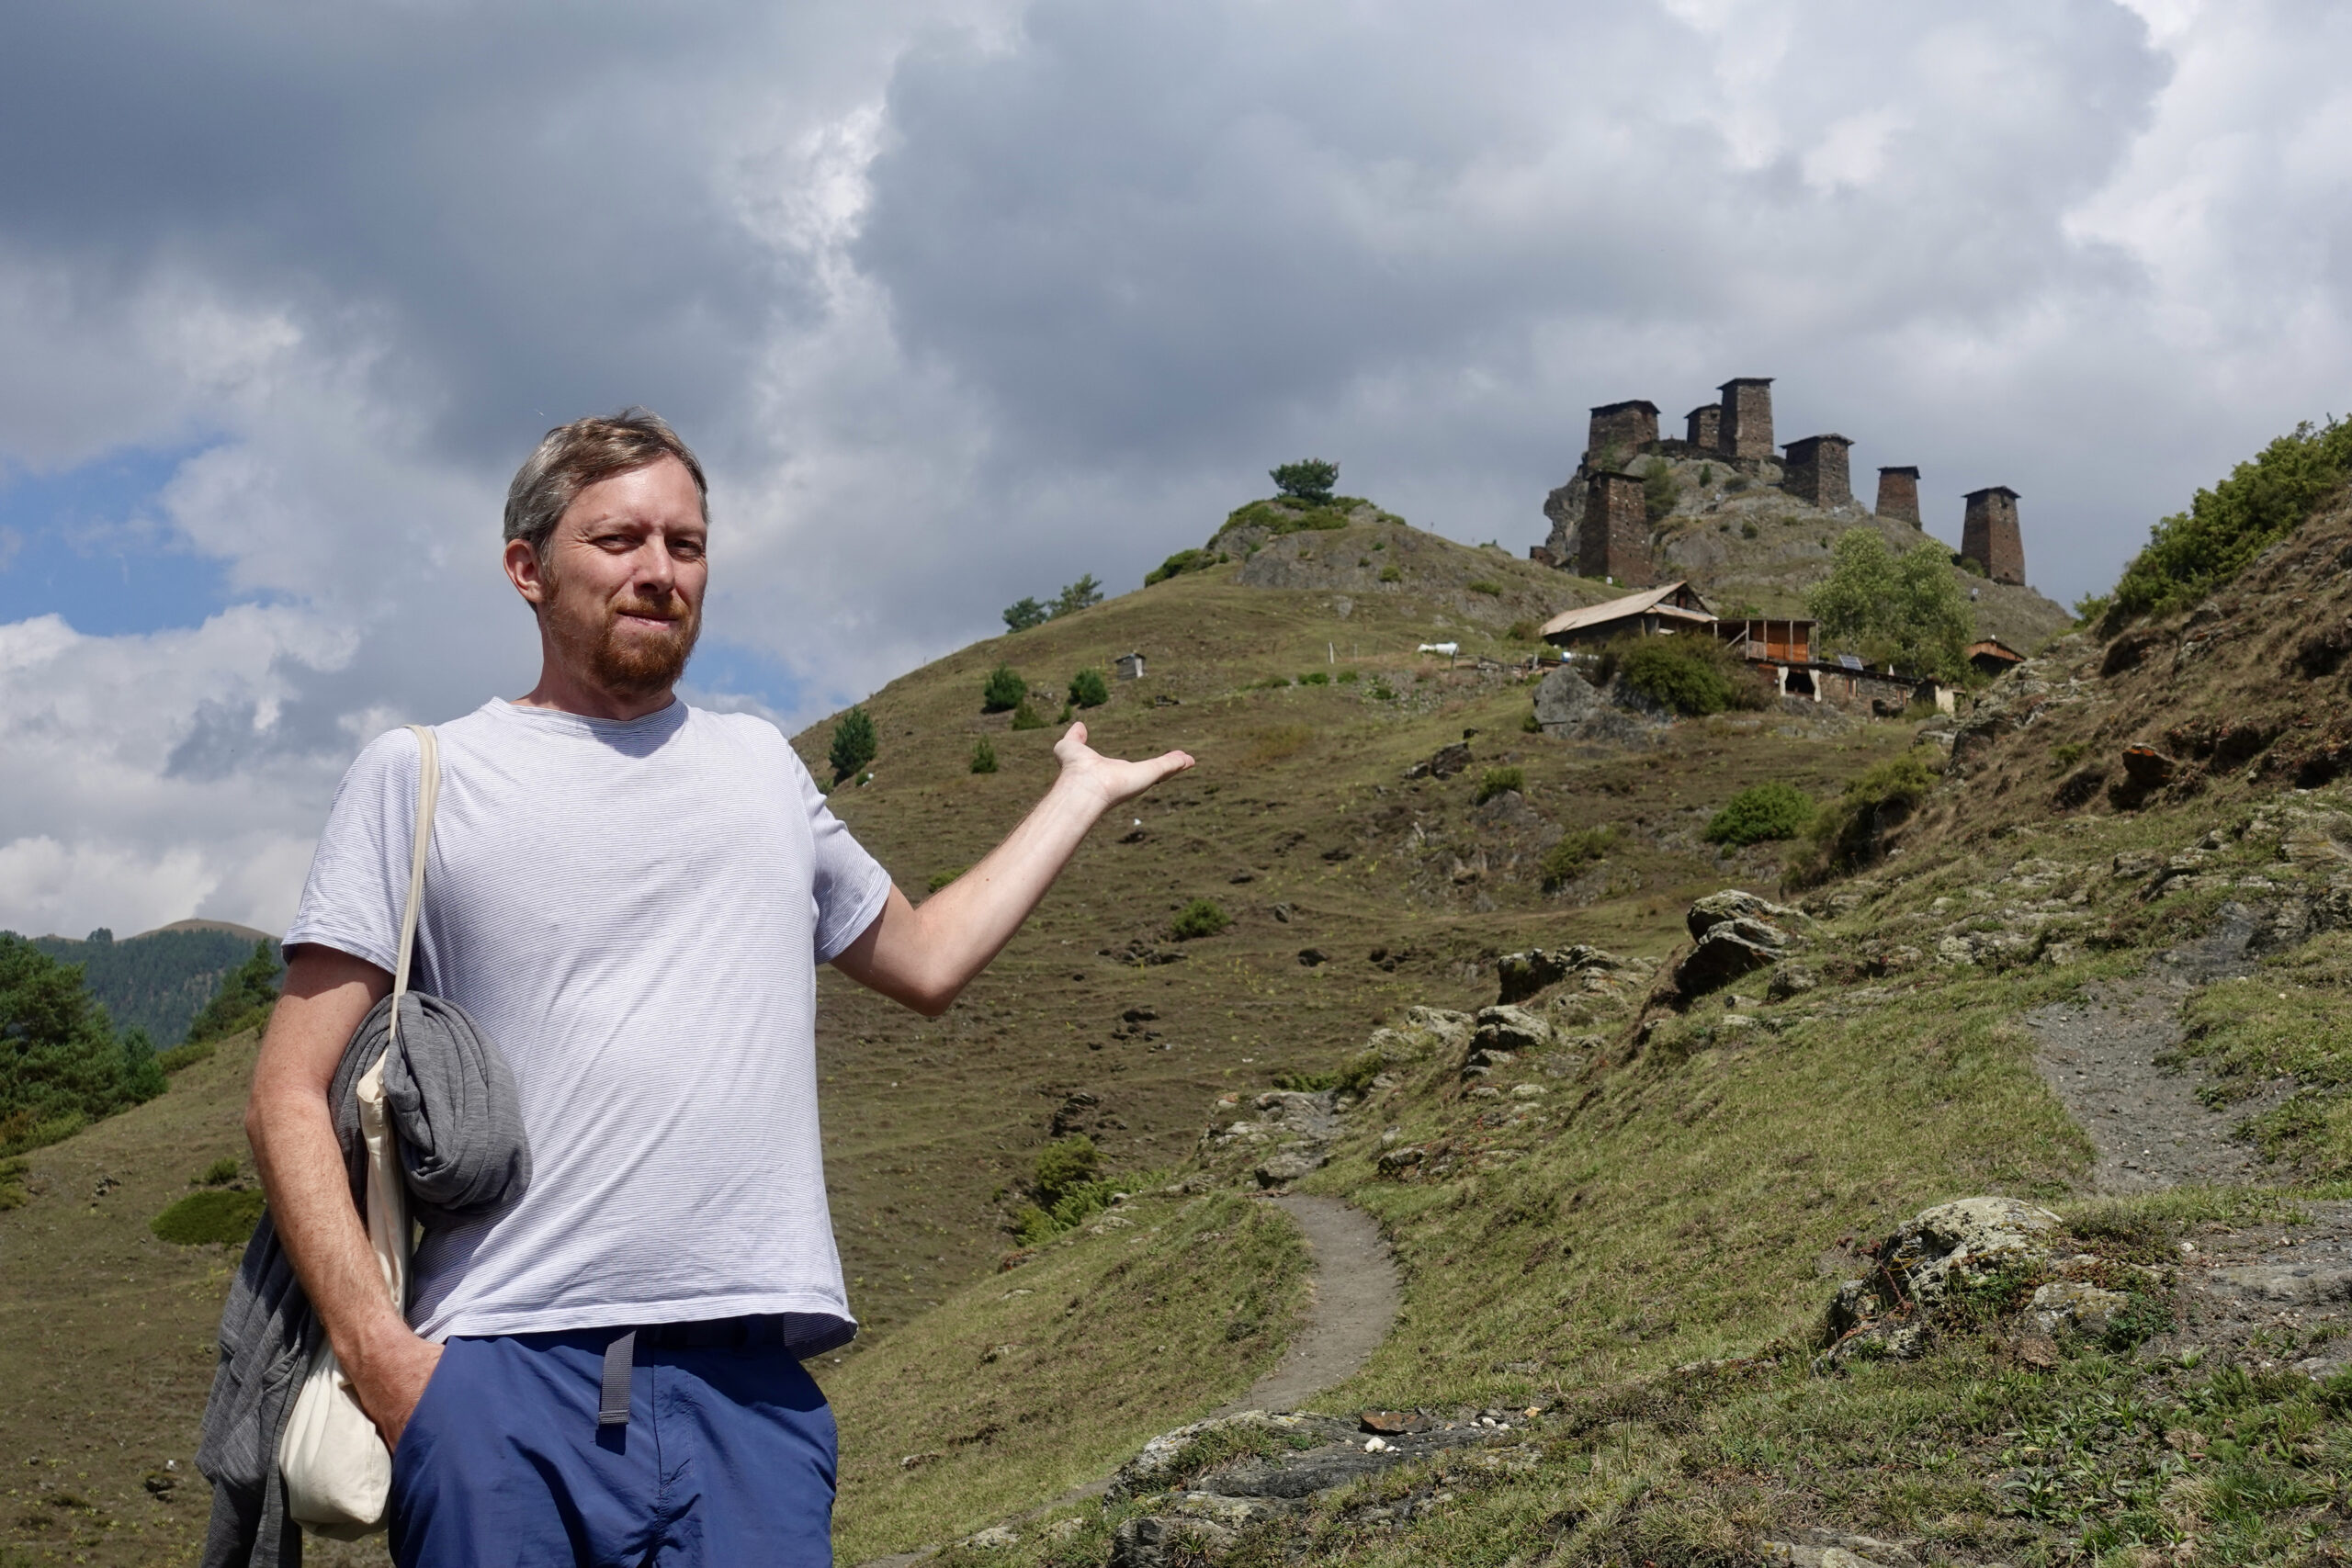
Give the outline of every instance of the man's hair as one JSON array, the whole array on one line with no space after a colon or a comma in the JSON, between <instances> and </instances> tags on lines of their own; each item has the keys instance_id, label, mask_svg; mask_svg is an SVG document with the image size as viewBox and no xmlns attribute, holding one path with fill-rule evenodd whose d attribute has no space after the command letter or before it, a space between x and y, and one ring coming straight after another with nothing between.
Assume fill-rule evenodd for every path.
<instances>
[{"instance_id":1,"label":"man's hair","mask_svg":"<svg viewBox=\"0 0 2352 1568\"><path fill-rule=\"evenodd\" d=\"M513 478L504 508L503 538L526 541L544 562L553 528L582 490L600 481L673 457L684 464L696 486L706 524L708 520L707 486L703 468L693 452L663 420L647 409L632 406L610 416L591 416L551 429Z\"/></svg>"}]
</instances>

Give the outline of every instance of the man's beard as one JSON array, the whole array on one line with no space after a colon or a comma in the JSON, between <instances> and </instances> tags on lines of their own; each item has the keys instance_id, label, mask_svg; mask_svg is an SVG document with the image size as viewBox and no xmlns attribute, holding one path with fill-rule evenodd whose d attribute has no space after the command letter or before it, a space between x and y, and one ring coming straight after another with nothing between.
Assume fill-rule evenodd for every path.
<instances>
[{"instance_id":1,"label":"man's beard","mask_svg":"<svg viewBox=\"0 0 2352 1568\"><path fill-rule=\"evenodd\" d=\"M550 606L555 639L572 659L583 664L596 685L615 694L634 698L652 695L671 688L684 673L699 635L699 608L675 597L663 606L636 601L593 606L597 621L594 626L581 626L579 613L561 604L561 589L558 588L558 603ZM670 624L662 633L622 635L618 621L624 614L667 619Z\"/></svg>"}]
</instances>

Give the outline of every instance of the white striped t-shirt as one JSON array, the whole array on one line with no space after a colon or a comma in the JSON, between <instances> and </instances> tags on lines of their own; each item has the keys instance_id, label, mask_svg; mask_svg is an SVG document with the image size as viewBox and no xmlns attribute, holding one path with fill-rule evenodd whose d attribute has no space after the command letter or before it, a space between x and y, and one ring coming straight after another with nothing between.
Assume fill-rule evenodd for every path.
<instances>
[{"instance_id":1,"label":"white striped t-shirt","mask_svg":"<svg viewBox=\"0 0 2352 1568\"><path fill-rule=\"evenodd\" d=\"M438 729L443 773L412 984L464 1007L513 1065L532 1154L533 1178L519 1205L497 1220L439 1231L419 1251L411 1321L430 1339L780 1314L795 1315L804 1355L854 1333L827 1204L820 1145L814 1048L815 968L851 944L882 909L890 878L845 830L782 735L764 720L673 705L637 721L613 722L496 701ZM340 785L286 945L317 942L392 968L408 874L420 751L403 728L363 750Z\"/></svg>"}]
</instances>

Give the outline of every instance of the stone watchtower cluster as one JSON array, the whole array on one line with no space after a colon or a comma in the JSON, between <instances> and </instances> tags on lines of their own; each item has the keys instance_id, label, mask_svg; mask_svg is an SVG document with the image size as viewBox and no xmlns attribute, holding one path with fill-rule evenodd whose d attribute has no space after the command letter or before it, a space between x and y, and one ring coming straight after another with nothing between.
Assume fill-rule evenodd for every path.
<instances>
[{"instance_id":1,"label":"stone watchtower cluster","mask_svg":"<svg viewBox=\"0 0 2352 1568\"><path fill-rule=\"evenodd\" d=\"M1660 439L1658 406L1645 400L1629 400L1591 408L1587 446L1575 476L1548 497L1544 510L1554 525L1550 539L1530 552L1540 562L1631 587L1650 586L1660 566L1635 460L1645 456L1711 460L1755 479L1769 479L1775 448L1770 378L1741 377L1722 383L1719 400L1689 411L1682 440ZM1998 485L1969 493L1961 555L1996 582L2023 584L2024 563L2015 491ZM1830 512L1854 507L1849 456L1853 442L1842 434L1827 433L1789 442L1779 463L1779 488L1813 507ZM1879 468L1874 515L1920 526L1919 469L1912 465Z\"/></svg>"}]
</instances>

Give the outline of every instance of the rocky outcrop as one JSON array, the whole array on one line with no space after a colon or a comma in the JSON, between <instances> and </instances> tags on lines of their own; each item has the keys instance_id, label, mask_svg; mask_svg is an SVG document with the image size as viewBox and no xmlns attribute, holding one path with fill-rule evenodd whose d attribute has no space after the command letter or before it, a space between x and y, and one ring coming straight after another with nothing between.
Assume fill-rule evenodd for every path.
<instances>
[{"instance_id":1,"label":"rocky outcrop","mask_svg":"<svg viewBox=\"0 0 2352 1568\"><path fill-rule=\"evenodd\" d=\"M1562 982L1581 981L1587 990L1607 989L1613 984L1613 977L1639 967L1627 960L1596 948L1579 944L1558 950L1532 949L1506 955L1498 962L1499 1004L1519 1004Z\"/></svg>"},{"instance_id":2,"label":"rocky outcrop","mask_svg":"<svg viewBox=\"0 0 2352 1568\"><path fill-rule=\"evenodd\" d=\"M1864 1278L1845 1281L1829 1305L1817 1370L1828 1371L1857 1358L1909 1359L1922 1354L1932 1341L1934 1315L1965 1289L1990 1282L1997 1274L2029 1270L2046 1264L2063 1226L2058 1215L2006 1196L1962 1199L1924 1210L1875 1249L1872 1268ZM2059 1312L2066 1304L2053 1298L2049 1310Z\"/></svg>"},{"instance_id":3,"label":"rocky outcrop","mask_svg":"<svg viewBox=\"0 0 2352 1568\"><path fill-rule=\"evenodd\" d=\"M1677 964L1673 976L1675 987L1685 999L1714 991L1744 975L1781 964L1803 941L1796 929L1809 919L1802 911L1775 904L1743 890L1726 889L1696 901L1685 919L1696 945Z\"/></svg>"},{"instance_id":4,"label":"rocky outcrop","mask_svg":"<svg viewBox=\"0 0 2352 1568\"><path fill-rule=\"evenodd\" d=\"M1538 684L1533 697L1534 717L1545 735L1557 739L1586 742L1638 743L1651 739L1657 726L1624 710L1594 687L1571 665L1564 664L1547 673Z\"/></svg>"}]
</instances>

